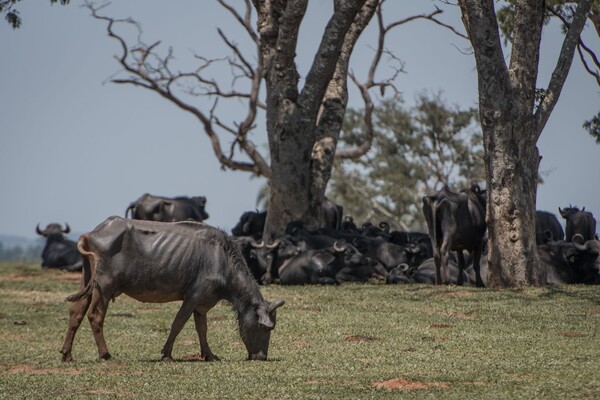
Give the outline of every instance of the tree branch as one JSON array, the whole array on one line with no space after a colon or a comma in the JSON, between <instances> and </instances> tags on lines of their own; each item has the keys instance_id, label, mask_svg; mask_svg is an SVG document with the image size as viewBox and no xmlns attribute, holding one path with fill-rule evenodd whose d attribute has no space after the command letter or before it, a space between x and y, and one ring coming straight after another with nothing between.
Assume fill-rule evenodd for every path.
<instances>
[{"instance_id":1,"label":"tree branch","mask_svg":"<svg viewBox=\"0 0 600 400\"><path fill-rule=\"evenodd\" d=\"M567 77L574 55L576 47L579 41L579 37L584 26L592 4L592 0L579 0L578 5L571 24L565 37L557 63L544 97L539 106L535 114L536 141L540 135L548 120L551 113L557 102Z\"/></svg>"}]
</instances>

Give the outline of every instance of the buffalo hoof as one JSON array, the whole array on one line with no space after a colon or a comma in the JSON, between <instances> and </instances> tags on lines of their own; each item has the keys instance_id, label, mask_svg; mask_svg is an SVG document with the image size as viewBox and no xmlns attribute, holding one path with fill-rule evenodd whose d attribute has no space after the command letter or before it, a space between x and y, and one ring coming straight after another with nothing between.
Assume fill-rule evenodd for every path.
<instances>
[{"instance_id":1,"label":"buffalo hoof","mask_svg":"<svg viewBox=\"0 0 600 400\"><path fill-rule=\"evenodd\" d=\"M62 362L72 362L73 360L73 358L70 352L68 353L62 353Z\"/></svg>"},{"instance_id":2,"label":"buffalo hoof","mask_svg":"<svg viewBox=\"0 0 600 400\"><path fill-rule=\"evenodd\" d=\"M112 357L109 352L106 353L100 356L100 359L105 360L110 360Z\"/></svg>"},{"instance_id":3,"label":"buffalo hoof","mask_svg":"<svg viewBox=\"0 0 600 400\"><path fill-rule=\"evenodd\" d=\"M201 355L201 359L207 362L218 361L220 361L220 358L217 356L213 354L208 354L210 355Z\"/></svg>"},{"instance_id":4,"label":"buffalo hoof","mask_svg":"<svg viewBox=\"0 0 600 400\"><path fill-rule=\"evenodd\" d=\"M163 356L161 360L162 361L166 363L170 363L174 362L174 359L170 356Z\"/></svg>"}]
</instances>

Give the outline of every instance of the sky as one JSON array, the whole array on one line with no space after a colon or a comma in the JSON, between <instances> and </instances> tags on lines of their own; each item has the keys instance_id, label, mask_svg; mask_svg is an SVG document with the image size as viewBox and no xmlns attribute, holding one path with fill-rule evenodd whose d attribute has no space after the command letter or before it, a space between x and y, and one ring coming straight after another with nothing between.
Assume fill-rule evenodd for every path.
<instances>
[{"instance_id":1,"label":"sky","mask_svg":"<svg viewBox=\"0 0 600 400\"><path fill-rule=\"evenodd\" d=\"M92 18L79 0L72 0L68 6L50 5L48 1L29 0L18 4L23 26L14 31L3 20L0 27L0 233L35 238L35 224L68 223L75 232L87 232L111 215L123 215L128 205L144 193L166 196L207 196L208 223L230 231L243 212L257 208L256 199L264 180L239 171L222 170L199 123L195 118L153 93L142 89L109 82L121 70L114 57L119 51L118 43L106 36L106 24ZM584 206L596 215L600 213L600 146L582 128L583 121L596 114L600 105L600 88L584 70L580 61L575 59L559 101L538 143L542 159L540 167L545 181L538 189L537 209L558 213L558 208L570 205ZM421 93L441 93L445 102L464 108L477 106L477 75L473 57L465 40L430 22L418 21L396 28L387 40L387 47L404 62L405 73L400 74L395 82L408 106ZM168 7L156 0L139 1L121 0L102 10L104 14L119 18L132 17L142 24L144 42L151 43L161 40L161 49L174 48L176 68L191 70L199 64L194 54L217 59L229 54L216 32L220 26L243 47L248 41L235 21L214 1L179 0L170 2ZM302 76L313 59L331 8L331 0L312 0L300 33L297 63ZM538 87L546 86L553 69L562 40L559 26L551 24L544 29ZM387 22L435 9L433 0L388 1L385 17ZM360 77L364 77L373 52L374 25L361 38L353 55L352 70ZM224 104L219 110L224 120L234 120L245 111L240 104ZM441 19L463 31L457 7L446 6ZM259 123L251 139L266 153L265 125ZM229 68L217 67L212 72L224 82L231 81ZM349 103L350 107L361 107L360 99L353 90ZM587 42L598 50L598 38L589 34ZM232 137L222 136L223 148L229 149ZM390 73L385 61L379 77ZM209 107L196 98L198 106Z\"/></svg>"}]
</instances>

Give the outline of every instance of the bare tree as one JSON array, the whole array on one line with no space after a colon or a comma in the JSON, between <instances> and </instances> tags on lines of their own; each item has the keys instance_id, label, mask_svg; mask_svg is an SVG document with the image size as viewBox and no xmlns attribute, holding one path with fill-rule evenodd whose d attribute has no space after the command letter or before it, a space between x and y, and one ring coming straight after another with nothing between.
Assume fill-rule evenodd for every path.
<instances>
[{"instance_id":1,"label":"bare tree","mask_svg":"<svg viewBox=\"0 0 600 400\"><path fill-rule=\"evenodd\" d=\"M582 29L589 14L592 0L579 0L571 23L566 35L551 79L542 99L536 105L536 86L541 38L545 9L545 0L515 0L513 38L509 65L505 61L493 0L459 0L465 26L474 51L478 74L480 116L486 153L487 211L490 274L489 283L493 286L504 286L540 285L545 283L544 271L540 269L535 240L535 211L538 169L540 158L536 143L559 97L570 68Z\"/></svg>"},{"instance_id":2,"label":"bare tree","mask_svg":"<svg viewBox=\"0 0 600 400\"><path fill-rule=\"evenodd\" d=\"M171 49L161 54L159 41L149 45L142 42L140 30L136 44L130 44L116 27L124 24L140 28L132 19L118 19L100 15L101 8L87 3L95 17L107 23L108 35L119 42L121 51L117 58L123 70L113 82L141 87L154 92L196 117L210 140L214 152L223 168L247 171L269 179L268 215L265 230L265 239L269 240L283 232L288 222L301 219L309 228L319 225L322 202L331 171L348 98L348 82L350 57L358 39L373 17L377 15L379 26L379 39L368 76L364 82L352 76L367 106L365 142L356 148L340 150L337 154L342 157L358 157L369 149L372 136L370 117L373 103L369 90L378 88L382 94L388 86L393 93L393 77L379 81L374 78L383 53L387 53L384 39L387 32L397 26L416 19L427 19L452 30L436 18L442 11L437 9L430 13L411 17L385 25L383 21L382 0L334 0L332 14L324 30L319 48L300 87L300 74L295 63L299 27L305 16L308 0L243 0L242 11L225 0L216 1L233 16L254 46L257 56L249 56L219 28L218 33L232 56L219 60L197 56L200 66L192 72L176 72L172 65L174 57ZM249 137L257 122L257 114L265 112L269 151L269 156L263 155ZM219 103L230 100L241 101L246 107L245 115L235 123L219 118ZM209 75L216 63L226 63L235 74L235 82L244 81L250 85L224 85ZM204 108L191 101L199 96L210 99L213 105ZM228 149L223 146L222 137L230 135L231 143Z\"/></svg>"}]
</instances>

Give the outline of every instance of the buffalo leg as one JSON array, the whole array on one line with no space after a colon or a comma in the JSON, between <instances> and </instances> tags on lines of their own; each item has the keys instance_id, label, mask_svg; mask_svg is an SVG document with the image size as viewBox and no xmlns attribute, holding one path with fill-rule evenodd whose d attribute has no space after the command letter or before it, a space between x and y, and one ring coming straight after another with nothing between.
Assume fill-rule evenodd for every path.
<instances>
[{"instance_id":1,"label":"buffalo leg","mask_svg":"<svg viewBox=\"0 0 600 400\"><path fill-rule=\"evenodd\" d=\"M108 288L102 288L96 287L92 293L92 298L90 306L90 310L88 317L90 324L98 350L99 356L101 359L108 360L111 358L103 333L103 327L109 303L112 296L112 291L108 290Z\"/></svg>"},{"instance_id":2,"label":"buffalo leg","mask_svg":"<svg viewBox=\"0 0 600 400\"><path fill-rule=\"evenodd\" d=\"M444 240L440 249L441 257L441 282L437 281L435 283L450 284L449 271L448 262L450 251L450 245L448 241ZM436 269L437 271L437 264ZM439 278L439 273L438 276Z\"/></svg>"},{"instance_id":3,"label":"buffalo leg","mask_svg":"<svg viewBox=\"0 0 600 400\"><path fill-rule=\"evenodd\" d=\"M172 356L172 351L174 342L177 336L183 328L185 324L190 317L194 310L197 304L189 300L184 300L181 307L178 312L172 324L170 332L166 342L162 350L162 361L173 361Z\"/></svg>"},{"instance_id":4,"label":"buffalo leg","mask_svg":"<svg viewBox=\"0 0 600 400\"><path fill-rule=\"evenodd\" d=\"M62 349L60 351L62 354L62 362L69 362L73 360L71 352L75 336L80 325L89 307L91 301L91 297L85 297L76 302L71 305L69 313L69 323L67 332Z\"/></svg>"},{"instance_id":5,"label":"buffalo leg","mask_svg":"<svg viewBox=\"0 0 600 400\"><path fill-rule=\"evenodd\" d=\"M197 333L199 338L200 346L200 354L202 358L206 361L219 361L219 357L213 354L208 344L207 339L207 321L206 314L203 314L197 311L194 311L194 320Z\"/></svg>"},{"instance_id":6,"label":"buffalo leg","mask_svg":"<svg viewBox=\"0 0 600 400\"><path fill-rule=\"evenodd\" d=\"M463 285L464 283L464 277L465 261L464 257L463 252L462 250L457 250L456 253L457 253L458 267L458 271L457 284L459 285Z\"/></svg>"},{"instance_id":7,"label":"buffalo leg","mask_svg":"<svg viewBox=\"0 0 600 400\"><path fill-rule=\"evenodd\" d=\"M473 257L473 267L475 272L476 278L476 286L480 287L484 287L485 286L482 279L480 270L481 248L478 248L474 250Z\"/></svg>"}]
</instances>

